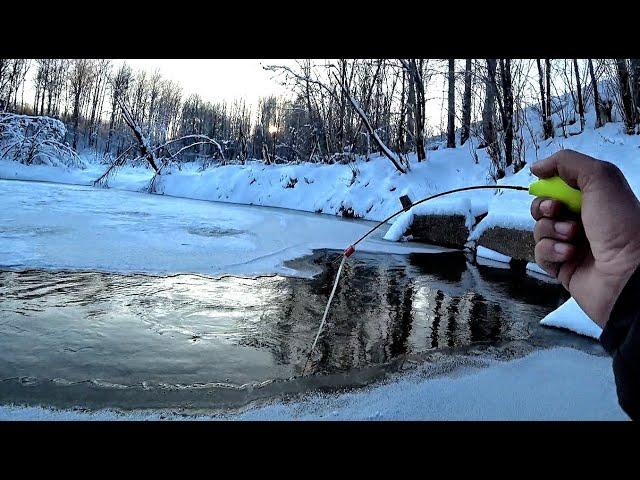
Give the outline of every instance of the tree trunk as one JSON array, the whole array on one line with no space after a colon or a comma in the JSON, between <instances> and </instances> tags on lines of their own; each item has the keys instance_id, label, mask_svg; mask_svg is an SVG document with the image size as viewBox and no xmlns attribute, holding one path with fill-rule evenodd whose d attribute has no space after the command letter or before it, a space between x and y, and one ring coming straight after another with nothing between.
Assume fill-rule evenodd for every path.
<instances>
[{"instance_id":1,"label":"tree trunk","mask_svg":"<svg viewBox=\"0 0 640 480\"><path fill-rule=\"evenodd\" d=\"M596 76L594 71L592 59L588 59L588 64L592 87L594 98L594 107L596 115L596 121L595 128L599 128L605 123L602 117L602 113L603 107L600 98L598 89Z\"/></svg>"},{"instance_id":2,"label":"tree trunk","mask_svg":"<svg viewBox=\"0 0 640 480\"><path fill-rule=\"evenodd\" d=\"M344 150L345 130L345 122L346 100L344 92L341 90L340 100L339 117L338 143L339 153L343 154ZM346 78L347 60L340 60L340 82L346 85Z\"/></svg>"},{"instance_id":3,"label":"tree trunk","mask_svg":"<svg viewBox=\"0 0 640 480\"><path fill-rule=\"evenodd\" d=\"M72 146L74 150L77 150L77 145L78 131L79 121L80 99L80 95L78 90L74 97L74 102L73 125L74 130L73 139L73 144Z\"/></svg>"},{"instance_id":4,"label":"tree trunk","mask_svg":"<svg viewBox=\"0 0 640 480\"><path fill-rule=\"evenodd\" d=\"M544 72L541 63L540 59L536 59L539 77L539 83L541 98L541 110L542 118L543 134L543 138L546 139L553 137L554 135L553 123L552 122L549 113L547 109L547 96L549 92L545 92L545 85L544 87L545 77Z\"/></svg>"},{"instance_id":5,"label":"tree trunk","mask_svg":"<svg viewBox=\"0 0 640 480\"><path fill-rule=\"evenodd\" d=\"M400 99L400 114L397 131L397 139L396 143L399 152L405 153L405 137L404 130L406 102L405 98L406 94L406 79L407 73L403 68L402 73L402 89Z\"/></svg>"},{"instance_id":6,"label":"tree trunk","mask_svg":"<svg viewBox=\"0 0 640 480\"><path fill-rule=\"evenodd\" d=\"M580 131L582 132L584 129L585 120L584 115L584 106L582 92L582 88L577 59L573 59L573 63L575 74L578 105L578 111L580 119Z\"/></svg>"},{"instance_id":7,"label":"tree trunk","mask_svg":"<svg viewBox=\"0 0 640 480\"><path fill-rule=\"evenodd\" d=\"M640 59L630 59L631 66L632 84L636 123L640 124ZM640 130L638 132L640 135Z\"/></svg>"},{"instance_id":8,"label":"tree trunk","mask_svg":"<svg viewBox=\"0 0 640 480\"><path fill-rule=\"evenodd\" d=\"M448 114L447 137L447 148L455 148L456 144L455 139L455 59L449 59L448 64Z\"/></svg>"},{"instance_id":9,"label":"tree trunk","mask_svg":"<svg viewBox=\"0 0 640 480\"><path fill-rule=\"evenodd\" d=\"M109 153L111 148L111 142L113 134L116 114L116 106L114 101L112 104L112 110L110 118L108 134L107 140L105 148L105 153Z\"/></svg>"},{"instance_id":10,"label":"tree trunk","mask_svg":"<svg viewBox=\"0 0 640 480\"><path fill-rule=\"evenodd\" d=\"M495 79L496 69L496 59L486 59L488 73L485 82L485 92L486 92L482 116L482 125L483 137L485 145L489 147L494 146L496 142L495 111L496 96L497 96Z\"/></svg>"},{"instance_id":11,"label":"tree trunk","mask_svg":"<svg viewBox=\"0 0 640 480\"><path fill-rule=\"evenodd\" d=\"M513 115L514 111L511 72L510 59L501 59L500 62L501 81L504 100L504 105L502 115L502 120L505 137L505 162L507 167L513 164L513 141L514 137L513 122Z\"/></svg>"},{"instance_id":12,"label":"tree trunk","mask_svg":"<svg viewBox=\"0 0 640 480\"><path fill-rule=\"evenodd\" d=\"M401 164L403 160L401 154L398 159L395 156L379 137L370 122L365 113L360 106L347 89L347 87L336 78L342 90L356 112L360 117L370 135L371 135L383 154L390 160L396 169L401 173L406 173L406 171Z\"/></svg>"},{"instance_id":13,"label":"tree trunk","mask_svg":"<svg viewBox=\"0 0 640 480\"><path fill-rule=\"evenodd\" d=\"M632 95L631 92L629 78L629 71L627 66L626 59L616 59L617 74L621 99L621 107L627 134L633 134L635 129L635 119Z\"/></svg>"},{"instance_id":14,"label":"tree trunk","mask_svg":"<svg viewBox=\"0 0 640 480\"><path fill-rule=\"evenodd\" d=\"M415 59L410 59L405 65L409 74L409 100L411 116L409 118L408 125L413 125L413 129L414 139L418 162L422 161L426 159L426 151L424 145L424 126L425 122L424 118L425 98L424 83L422 73L422 61L419 62Z\"/></svg>"},{"instance_id":15,"label":"tree trunk","mask_svg":"<svg viewBox=\"0 0 640 480\"><path fill-rule=\"evenodd\" d=\"M467 58L465 67L464 88L462 111L461 145L465 143L470 137L471 113L471 98L472 76L472 60Z\"/></svg>"},{"instance_id":16,"label":"tree trunk","mask_svg":"<svg viewBox=\"0 0 640 480\"><path fill-rule=\"evenodd\" d=\"M160 173L155 155L147 139L143 133L142 127L137 122L132 115L124 101L119 100L119 103L125 122L133 132L135 137L138 142L139 148L142 154L158 176Z\"/></svg>"},{"instance_id":17,"label":"tree trunk","mask_svg":"<svg viewBox=\"0 0 640 480\"><path fill-rule=\"evenodd\" d=\"M547 115L548 127L547 127L550 131L550 137L553 137L555 135L552 114L553 116L551 97L551 63L550 59L545 59L546 75L546 111Z\"/></svg>"},{"instance_id":18,"label":"tree trunk","mask_svg":"<svg viewBox=\"0 0 640 480\"><path fill-rule=\"evenodd\" d=\"M413 74L409 71L408 80L408 94L407 105L408 103L407 112L407 130L413 135L415 135L415 113L416 99Z\"/></svg>"},{"instance_id":19,"label":"tree trunk","mask_svg":"<svg viewBox=\"0 0 640 480\"><path fill-rule=\"evenodd\" d=\"M47 60L46 68L45 70L43 82L43 89L41 101L40 111L40 115L44 115L45 94L47 89L50 88L49 81L49 60Z\"/></svg>"}]
</instances>

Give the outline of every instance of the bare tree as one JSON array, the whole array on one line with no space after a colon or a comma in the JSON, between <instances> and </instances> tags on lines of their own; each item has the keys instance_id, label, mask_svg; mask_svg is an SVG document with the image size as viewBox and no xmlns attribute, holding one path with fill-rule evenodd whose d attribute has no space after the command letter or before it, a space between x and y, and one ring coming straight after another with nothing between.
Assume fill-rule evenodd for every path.
<instances>
[{"instance_id":1,"label":"bare tree","mask_svg":"<svg viewBox=\"0 0 640 480\"><path fill-rule=\"evenodd\" d=\"M388 158L399 172L405 173L408 163L402 155L396 156L381 138L371 120L347 85L340 77L338 67L330 64L325 67L328 75L328 81L324 81L316 77L312 77L309 73L303 69L302 73L297 72L287 66L272 65L263 67L267 70L285 75L285 83L292 80L297 88L308 85L312 85L325 93L324 97L329 100L329 104L324 107L327 127L336 126L335 118L339 113L333 113L331 108L334 104L340 106L340 97L344 95L369 134L384 156ZM382 96L379 92L373 104L374 113L373 118L380 121L382 111L386 104L388 109L388 103L382 101ZM327 151L331 150L326 127L324 134Z\"/></svg>"},{"instance_id":2,"label":"bare tree","mask_svg":"<svg viewBox=\"0 0 640 480\"><path fill-rule=\"evenodd\" d=\"M17 106L18 92L21 86L24 87L25 77L30 65L30 61L23 59L0 59L0 112L11 109L15 110Z\"/></svg>"},{"instance_id":3,"label":"bare tree","mask_svg":"<svg viewBox=\"0 0 640 480\"><path fill-rule=\"evenodd\" d=\"M131 68L127 65L123 63L109 83L111 90L111 112L108 132L108 136L105 148L105 152L109 153L111 150L113 136L115 131L116 121L119 115L120 110L119 105L120 100L125 94L129 86L132 76Z\"/></svg>"},{"instance_id":4,"label":"bare tree","mask_svg":"<svg viewBox=\"0 0 640 480\"><path fill-rule=\"evenodd\" d=\"M580 119L580 132L584 131L585 119L584 104L583 100L582 89L582 84L580 76L579 68L577 59L573 59L573 63L575 76L576 80L576 84L578 111Z\"/></svg>"},{"instance_id":5,"label":"bare tree","mask_svg":"<svg viewBox=\"0 0 640 480\"><path fill-rule=\"evenodd\" d=\"M616 59L616 66L619 92L621 103L621 110L626 129L626 134L633 134L635 131L635 115L632 94L630 84L630 77L626 59Z\"/></svg>"},{"instance_id":6,"label":"bare tree","mask_svg":"<svg viewBox=\"0 0 640 480\"><path fill-rule=\"evenodd\" d=\"M541 100L541 111L543 131L543 138L546 139L554 136L554 132L553 123L551 117L551 113L548 108L550 104L547 100L548 96L550 96L550 91L545 89L545 76L540 59L536 59L536 62L538 70L539 85ZM549 68L547 68L547 80L548 82Z\"/></svg>"},{"instance_id":7,"label":"bare tree","mask_svg":"<svg viewBox=\"0 0 640 480\"><path fill-rule=\"evenodd\" d=\"M466 58L464 82L464 89L462 109L461 145L463 144L469 139L471 126L472 96L472 60Z\"/></svg>"},{"instance_id":8,"label":"bare tree","mask_svg":"<svg viewBox=\"0 0 640 480\"><path fill-rule=\"evenodd\" d=\"M636 122L640 124L640 59L636 58L637 59L630 59L631 71L632 87Z\"/></svg>"},{"instance_id":9,"label":"bare tree","mask_svg":"<svg viewBox=\"0 0 640 480\"><path fill-rule=\"evenodd\" d=\"M148 140L144 134L140 125L135 119L123 99L120 96L117 101L120 108L121 108L124 120L132 131L138 143L142 155L157 174L159 172L158 163L155 154L155 150L151 148Z\"/></svg>"},{"instance_id":10,"label":"bare tree","mask_svg":"<svg viewBox=\"0 0 640 480\"><path fill-rule=\"evenodd\" d=\"M513 120L514 110L513 89L511 71L511 59L500 59L500 72L502 91L502 102L499 102L500 109L504 134L505 162L507 167L513 164L513 143L514 135Z\"/></svg>"},{"instance_id":11,"label":"bare tree","mask_svg":"<svg viewBox=\"0 0 640 480\"><path fill-rule=\"evenodd\" d=\"M381 149L386 157L391 161L396 169L397 170L402 173L406 173L405 169L402 165L408 166L408 162L401 157L397 158L395 154L384 144L375 131L366 115L358 103L349 92L344 84L340 83L340 87L347 96L352 106L356 111L360 117L372 138Z\"/></svg>"},{"instance_id":12,"label":"bare tree","mask_svg":"<svg viewBox=\"0 0 640 480\"><path fill-rule=\"evenodd\" d=\"M91 78L91 64L90 60L84 59L78 59L73 61L69 79L73 102L73 140L72 149L77 150L78 130L80 115L81 103L87 93Z\"/></svg>"},{"instance_id":13,"label":"bare tree","mask_svg":"<svg viewBox=\"0 0 640 480\"><path fill-rule=\"evenodd\" d=\"M447 128L447 148L455 148L456 144L455 139L455 59L448 59L448 102L447 115L448 119Z\"/></svg>"},{"instance_id":14,"label":"bare tree","mask_svg":"<svg viewBox=\"0 0 640 480\"><path fill-rule=\"evenodd\" d=\"M106 90L109 78L111 67L111 60L97 60L93 70L95 77L93 84L93 92L91 104L91 113L89 123L89 127L87 133L89 137L89 146L97 147L98 132Z\"/></svg>"},{"instance_id":15,"label":"bare tree","mask_svg":"<svg viewBox=\"0 0 640 480\"><path fill-rule=\"evenodd\" d=\"M401 60L401 61L409 76L409 91L408 106L409 114L408 129L413 134L417 157L419 162L426 159L426 152L424 144L425 112L425 95L424 66L424 60L420 59Z\"/></svg>"},{"instance_id":16,"label":"bare tree","mask_svg":"<svg viewBox=\"0 0 640 480\"><path fill-rule=\"evenodd\" d=\"M496 84L496 72L497 60L492 58L486 59L487 67L487 73L485 79L485 91L484 106L482 110L482 136L484 141L482 145L490 148L490 152L495 149L497 141L495 119L496 98L498 94Z\"/></svg>"},{"instance_id":17,"label":"bare tree","mask_svg":"<svg viewBox=\"0 0 640 480\"><path fill-rule=\"evenodd\" d=\"M588 59L588 64L594 98L594 104L596 116L596 123L595 128L598 128L611 121L611 104L607 105L608 102L603 101L599 91L597 78L592 59Z\"/></svg>"}]
</instances>

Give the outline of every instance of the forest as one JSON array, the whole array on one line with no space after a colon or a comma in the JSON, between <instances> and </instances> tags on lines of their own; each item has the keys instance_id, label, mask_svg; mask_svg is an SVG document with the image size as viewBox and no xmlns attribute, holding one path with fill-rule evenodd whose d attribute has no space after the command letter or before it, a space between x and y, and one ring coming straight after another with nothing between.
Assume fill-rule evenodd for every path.
<instances>
[{"instance_id":1,"label":"forest","mask_svg":"<svg viewBox=\"0 0 640 480\"><path fill-rule=\"evenodd\" d=\"M197 93L184 97L181 86L156 72L134 71L125 63L118 66L108 59L0 59L0 155L28 163L43 160L32 152L43 145L28 139L38 137L56 148L47 157L92 152L103 163L147 162L159 174L164 164L199 160L206 166L217 164L243 164L250 160L273 164L311 162L328 164L353 162L357 157L369 158L373 154L383 154L401 174L411 169L410 154L419 162L428 160L430 150L468 145L470 153L486 147L492 161L494 179L519 170L525 163L523 133L541 130L541 142L555 136L567 137L581 132L585 125L585 104L595 105L596 128L613 121L622 121L627 134L640 134L640 59L378 59L298 60L292 65L263 65L290 93L286 96L261 98L257 106L249 106L243 98L230 102L204 101ZM31 82L31 96L25 97L25 86Z\"/></svg>"}]
</instances>

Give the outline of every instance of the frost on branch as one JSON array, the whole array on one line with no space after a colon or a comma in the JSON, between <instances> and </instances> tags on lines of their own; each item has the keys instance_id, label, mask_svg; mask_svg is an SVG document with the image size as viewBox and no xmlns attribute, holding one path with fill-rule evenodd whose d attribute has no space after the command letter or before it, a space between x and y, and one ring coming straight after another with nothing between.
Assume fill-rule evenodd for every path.
<instances>
[{"instance_id":1,"label":"frost on branch","mask_svg":"<svg viewBox=\"0 0 640 480\"><path fill-rule=\"evenodd\" d=\"M43 165L85 168L84 164L73 149L64 143L66 128L61 121L45 116L33 116L8 113L0 113L0 159L7 159L17 161L26 165Z\"/></svg>"}]
</instances>

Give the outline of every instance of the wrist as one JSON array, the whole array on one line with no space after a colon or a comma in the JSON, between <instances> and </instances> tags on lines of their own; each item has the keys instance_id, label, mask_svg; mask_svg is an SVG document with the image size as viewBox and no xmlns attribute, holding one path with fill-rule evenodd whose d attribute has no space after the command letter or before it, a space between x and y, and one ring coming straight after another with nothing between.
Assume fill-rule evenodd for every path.
<instances>
[{"instance_id":1,"label":"wrist","mask_svg":"<svg viewBox=\"0 0 640 480\"><path fill-rule=\"evenodd\" d=\"M610 293L606 307L602 314L603 321L601 326L604 326L609 320L613 311L625 288L634 274L640 266L640 248L635 248L635 254L627 257L624 270L619 274L611 278L609 291Z\"/></svg>"}]
</instances>

